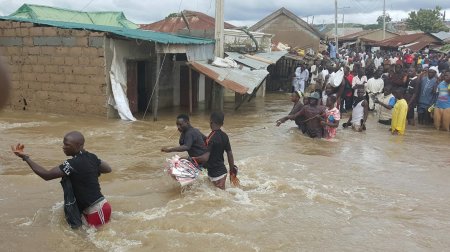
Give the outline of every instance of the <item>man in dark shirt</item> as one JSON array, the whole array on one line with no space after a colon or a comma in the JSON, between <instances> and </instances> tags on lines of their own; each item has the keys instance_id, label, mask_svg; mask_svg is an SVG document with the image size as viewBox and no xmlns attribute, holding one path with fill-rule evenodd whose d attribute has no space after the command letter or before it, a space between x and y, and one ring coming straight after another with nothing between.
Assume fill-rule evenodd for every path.
<instances>
[{"instance_id":1,"label":"man in dark shirt","mask_svg":"<svg viewBox=\"0 0 450 252\"><path fill-rule=\"evenodd\" d=\"M227 171L226 167L224 163L224 152L226 152L229 165L230 171L235 168L234 163L234 158L232 152L230 143L227 134L221 130L224 120L224 114L221 112L213 112L210 117L210 126L212 131L206 139L207 152L203 155L195 158L201 162L203 162L208 171L208 175L213 184L217 187L223 190L225 189L225 184L227 175Z\"/></svg>"},{"instance_id":2,"label":"man in dark shirt","mask_svg":"<svg viewBox=\"0 0 450 252\"><path fill-rule=\"evenodd\" d=\"M160 150L163 152L182 152L187 151L190 157L195 157L203 155L206 151L205 141L206 137L197 129L191 126L190 121L188 116L184 114L180 114L177 118L176 124L179 132L181 132L179 143L180 146L174 147L165 147Z\"/></svg>"},{"instance_id":3,"label":"man in dark shirt","mask_svg":"<svg viewBox=\"0 0 450 252\"><path fill-rule=\"evenodd\" d=\"M294 104L292 109L288 115L277 120L276 122L276 126L280 126L280 125L288 120L288 116L296 113L302 109L304 105L300 99L301 99L303 95L302 95L301 91L294 91L291 95L291 100ZM302 117L297 117L299 118L295 118L295 122L298 126L300 129L304 129L304 124L303 122L304 118Z\"/></svg>"},{"instance_id":4,"label":"man in dark shirt","mask_svg":"<svg viewBox=\"0 0 450 252\"><path fill-rule=\"evenodd\" d=\"M88 224L94 226L98 226L104 224L109 221L111 213L111 207L102 194L98 179L101 173L111 173L111 167L105 162L97 158L95 154L87 152L84 148L84 137L80 132L74 131L66 134L63 141L63 152L68 156L72 156L72 158L65 161L60 165L48 170L31 160L29 156L23 152L24 146L19 144L13 149L14 154L18 156L24 160L38 176L45 180L50 180L67 176L70 180L72 185L74 195L79 209L83 214Z\"/></svg>"},{"instance_id":5,"label":"man in dark shirt","mask_svg":"<svg viewBox=\"0 0 450 252\"><path fill-rule=\"evenodd\" d=\"M416 74L416 70L412 67L410 67L407 72L408 77L406 83L407 87L406 88L406 92L404 97L408 104L408 111L407 116L408 124L411 125L415 125L414 114L414 110L416 106L416 100L417 94L416 89L418 86L418 79L419 79Z\"/></svg>"}]
</instances>

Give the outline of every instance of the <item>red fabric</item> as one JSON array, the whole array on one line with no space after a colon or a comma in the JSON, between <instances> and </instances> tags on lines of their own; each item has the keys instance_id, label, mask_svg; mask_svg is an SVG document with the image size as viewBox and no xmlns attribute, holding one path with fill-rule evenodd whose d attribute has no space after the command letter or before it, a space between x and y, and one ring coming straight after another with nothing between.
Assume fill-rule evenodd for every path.
<instances>
[{"instance_id":1,"label":"red fabric","mask_svg":"<svg viewBox=\"0 0 450 252\"><path fill-rule=\"evenodd\" d=\"M412 64L413 63L413 59L412 55L408 54L406 55L405 56L405 62L408 64Z\"/></svg>"},{"instance_id":2,"label":"red fabric","mask_svg":"<svg viewBox=\"0 0 450 252\"><path fill-rule=\"evenodd\" d=\"M354 76L350 73L346 76L346 77L350 84L351 85L352 85L352 81Z\"/></svg>"},{"instance_id":3,"label":"red fabric","mask_svg":"<svg viewBox=\"0 0 450 252\"><path fill-rule=\"evenodd\" d=\"M102 213L97 212L87 215L86 214L84 215L88 224L96 227L106 223L109 222L111 214L112 208L111 210L111 205L107 201L102 207L101 211ZM102 217L101 219L102 214L104 218L104 222L102 222Z\"/></svg>"}]
</instances>

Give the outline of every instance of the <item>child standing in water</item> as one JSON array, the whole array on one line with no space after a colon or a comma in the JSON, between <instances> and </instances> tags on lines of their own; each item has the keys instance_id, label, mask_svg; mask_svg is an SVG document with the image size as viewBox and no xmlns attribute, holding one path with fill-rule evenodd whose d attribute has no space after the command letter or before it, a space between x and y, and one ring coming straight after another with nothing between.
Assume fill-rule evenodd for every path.
<instances>
[{"instance_id":1,"label":"child standing in water","mask_svg":"<svg viewBox=\"0 0 450 252\"><path fill-rule=\"evenodd\" d=\"M392 119L391 130L393 135L399 135L397 134L403 135L405 131L406 125L406 118L408 110L408 105L406 101L403 96L404 96L405 91L403 87L399 87L393 93L396 99L397 100L393 109L392 115Z\"/></svg>"},{"instance_id":2,"label":"child standing in water","mask_svg":"<svg viewBox=\"0 0 450 252\"><path fill-rule=\"evenodd\" d=\"M334 96L328 96L328 97L326 101L326 117L324 121L321 121L322 126L324 126L326 139L331 139L335 137L336 135L337 128L339 125L340 118L340 114L339 110L335 107L336 101L336 97Z\"/></svg>"}]
</instances>

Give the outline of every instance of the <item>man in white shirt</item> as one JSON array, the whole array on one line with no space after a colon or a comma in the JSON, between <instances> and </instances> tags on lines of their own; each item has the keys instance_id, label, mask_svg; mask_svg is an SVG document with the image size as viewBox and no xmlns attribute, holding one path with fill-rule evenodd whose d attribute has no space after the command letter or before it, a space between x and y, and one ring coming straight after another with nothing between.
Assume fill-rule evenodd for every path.
<instances>
[{"instance_id":1,"label":"man in white shirt","mask_svg":"<svg viewBox=\"0 0 450 252\"><path fill-rule=\"evenodd\" d=\"M374 61L375 68L377 69L381 66L383 62L383 58L381 57L379 53L377 53L375 58Z\"/></svg>"},{"instance_id":2,"label":"man in white shirt","mask_svg":"<svg viewBox=\"0 0 450 252\"><path fill-rule=\"evenodd\" d=\"M299 91L300 89L300 78L302 70L301 65L300 63L295 70L294 75L292 82L292 86L293 92L295 91Z\"/></svg>"},{"instance_id":3,"label":"man in white shirt","mask_svg":"<svg viewBox=\"0 0 450 252\"><path fill-rule=\"evenodd\" d=\"M299 92L300 90L303 94L304 93L306 84L309 78L309 72L307 68L306 64L302 63L301 66L302 71L301 71L300 75ZM297 89L296 91L298 91Z\"/></svg>"},{"instance_id":4,"label":"man in white shirt","mask_svg":"<svg viewBox=\"0 0 450 252\"><path fill-rule=\"evenodd\" d=\"M379 77L381 77L381 73L380 71L376 71L374 75L374 77L370 78L367 82L367 90L369 97L369 110L371 110L371 111L375 109L375 105L374 101L377 96L380 100L381 99L380 95L383 93L384 83L383 79Z\"/></svg>"}]
</instances>

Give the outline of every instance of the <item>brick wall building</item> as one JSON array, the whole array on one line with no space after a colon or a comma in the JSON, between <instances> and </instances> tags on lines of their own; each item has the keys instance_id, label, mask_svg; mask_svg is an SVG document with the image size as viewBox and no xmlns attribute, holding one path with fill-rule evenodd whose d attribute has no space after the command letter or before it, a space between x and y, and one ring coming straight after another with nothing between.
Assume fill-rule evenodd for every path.
<instances>
[{"instance_id":1,"label":"brick wall building","mask_svg":"<svg viewBox=\"0 0 450 252\"><path fill-rule=\"evenodd\" d=\"M158 97L157 103L152 105L150 110L156 110L160 107L170 107L180 103L173 98L180 97L179 90L179 65L187 62L172 62L173 58L180 54L185 54L188 47L201 47L214 44L209 40L183 37L167 34L113 27L49 21L41 21L2 17L0 21L0 53L4 62L9 66L12 82L12 91L9 102L9 107L14 110L23 110L67 114L83 114L116 117L120 114L112 104L108 102L115 95L111 87L111 75L113 59L117 58L115 71L120 71L114 75L124 76L125 80L120 83L129 103L132 113L142 112L147 106L153 89L157 86L155 97ZM163 63L161 78L157 78L158 70ZM157 48L169 49L169 44L171 50L157 50Z\"/></svg>"},{"instance_id":2,"label":"brick wall building","mask_svg":"<svg viewBox=\"0 0 450 252\"><path fill-rule=\"evenodd\" d=\"M250 27L249 30L256 32L261 32L275 35L272 39L273 42L287 44L292 48L307 49L311 49L317 52L319 50L320 40L326 38L319 31L285 8L281 8Z\"/></svg>"},{"instance_id":3,"label":"brick wall building","mask_svg":"<svg viewBox=\"0 0 450 252\"><path fill-rule=\"evenodd\" d=\"M9 69L11 73L12 87L12 94L9 101L11 109L20 109L33 111L61 113L76 112L100 115L106 114L106 87L105 64L103 44L103 33L87 31L35 26L31 23L7 21L1 21L0 26L1 33L0 46L3 61L9 63Z\"/></svg>"}]
</instances>

